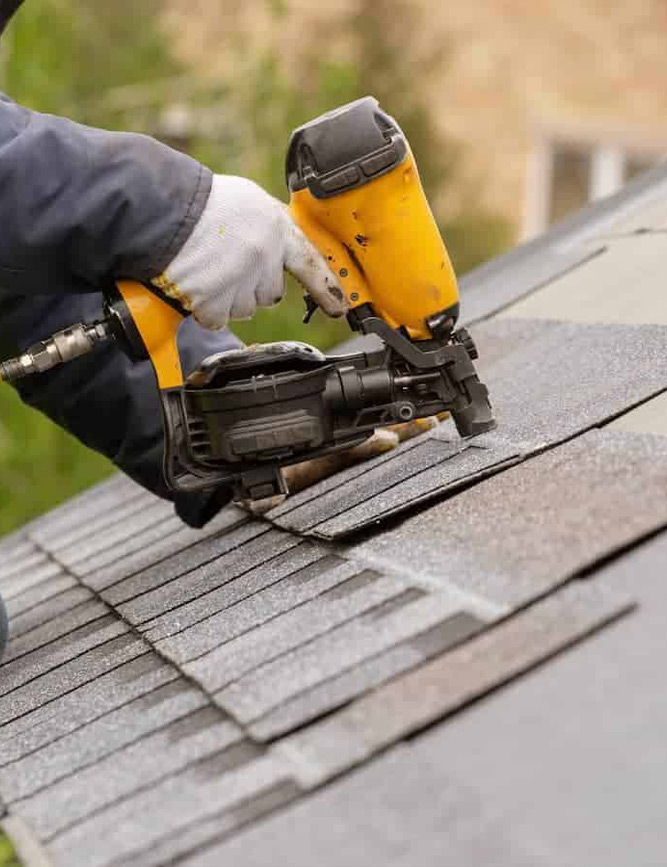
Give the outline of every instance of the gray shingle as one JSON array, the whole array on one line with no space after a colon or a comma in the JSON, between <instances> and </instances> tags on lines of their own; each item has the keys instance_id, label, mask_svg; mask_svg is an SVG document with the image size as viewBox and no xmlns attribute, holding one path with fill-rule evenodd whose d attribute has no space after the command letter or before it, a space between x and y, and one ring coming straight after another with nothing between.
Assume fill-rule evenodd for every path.
<instances>
[{"instance_id":1,"label":"gray shingle","mask_svg":"<svg viewBox=\"0 0 667 867\"><path fill-rule=\"evenodd\" d=\"M117 605L149 591L160 587L214 560L221 555L267 532L268 528L263 525L246 520L220 535L205 539L141 571L122 581L100 591L109 604ZM83 583L88 583L87 577Z\"/></svg>"},{"instance_id":2,"label":"gray shingle","mask_svg":"<svg viewBox=\"0 0 667 867\"><path fill-rule=\"evenodd\" d=\"M667 436L667 393L664 393L640 405L635 409L618 417L607 426L607 430L614 430L638 433L654 433Z\"/></svg>"},{"instance_id":3,"label":"gray shingle","mask_svg":"<svg viewBox=\"0 0 667 867\"><path fill-rule=\"evenodd\" d=\"M5 536L0 539L0 555L3 564L7 564L14 560L22 557L34 550L34 544L28 540L24 527Z\"/></svg>"},{"instance_id":4,"label":"gray shingle","mask_svg":"<svg viewBox=\"0 0 667 867\"><path fill-rule=\"evenodd\" d=\"M270 512L270 519L275 520L288 514L301 525L309 526L307 517L311 510L321 513L323 497L325 503L335 496L343 485L347 485L347 496L355 503L354 495L361 497L369 481L380 491L383 487L381 481L387 470L387 465L394 466L396 457L408 453L415 466L415 470L424 469L439 463L458 453L465 448L465 444L452 437L453 442L434 441L429 437L421 436L401 444L393 451L380 456L369 462L362 462L324 479L315 486L310 486L290 497ZM298 520L299 513L303 515L302 520ZM374 480L379 474L379 482Z\"/></svg>"},{"instance_id":5,"label":"gray shingle","mask_svg":"<svg viewBox=\"0 0 667 867\"><path fill-rule=\"evenodd\" d=\"M56 640L64 637L87 624L100 620L109 615L109 609L104 603L94 600L89 600L57 616L53 612L47 621L21 636L17 636L12 623L12 640L3 657L3 665L0 669L0 679L4 678L7 664L13 660L26 655L47 644L52 644L51 651L58 655L58 645L52 645ZM98 624L104 631L104 623Z\"/></svg>"},{"instance_id":6,"label":"gray shingle","mask_svg":"<svg viewBox=\"0 0 667 867\"><path fill-rule=\"evenodd\" d=\"M266 527L259 527L260 531L253 534L245 533L245 537L251 536L245 544L219 545L218 550L227 548L227 552L188 573L181 578L159 586L117 606L118 612L131 623L136 625L153 619L223 585L299 544L299 539L276 530L263 531ZM227 542L234 535L234 531L221 538L219 542ZM116 587L119 594L125 594L125 583Z\"/></svg>"},{"instance_id":7,"label":"gray shingle","mask_svg":"<svg viewBox=\"0 0 667 867\"><path fill-rule=\"evenodd\" d=\"M257 822L266 814L285 806L299 797L301 792L294 782L287 780L280 780L276 783L265 787L239 804L208 818L197 822L184 829L180 829L174 834L169 834L154 843L150 847L115 863L113 867L133 867L139 862L143 867L162 867L171 860L175 863L191 863L187 855L214 841L227 837L233 832L251 823ZM284 861L276 861L271 858L270 863L273 867L277 863L288 863L293 867L292 861L288 858Z\"/></svg>"},{"instance_id":8,"label":"gray shingle","mask_svg":"<svg viewBox=\"0 0 667 867\"><path fill-rule=\"evenodd\" d=\"M20 613L14 613L11 617L11 633L13 646L19 637L26 633L47 625L51 621L56 619L77 606L92 599L93 595L89 589L77 585L48 597L43 601L29 607ZM19 601L24 597L18 597Z\"/></svg>"},{"instance_id":9,"label":"gray shingle","mask_svg":"<svg viewBox=\"0 0 667 867\"><path fill-rule=\"evenodd\" d=\"M56 837L49 847L57 861L73 867L98 867L125 859L130 864L144 863L144 853L150 854L152 847L164 837L175 836L210 818L219 817L219 831L227 831L243 821L242 808L282 783L291 783L291 768L288 762L269 754L243 764L237 770L225 770L225 755L220 756L194 766L152 788L118 804ZM90 839L104 839L105 845L91 848Z\"/></svg>"},{"instance_id":10,"label":"gray shingle","mask_svg":"<svg viewBox=\"0 0 667 867\"><path fill-rule=\"evenodd\" d=\"M439 624L459 611L448 596L422 594L416 601L408 598L405 604L387 614L369 607L352 609L349 616L358 615L337 627L335 619L329 631L309 641L311 617L303 617L304 644L293 638L289 646L297 648L278 657L282 647L277 641L273 657L269 655L269 661L240 677L216 695L216 701L236 718L245 723L258 719L290 699L358 665L402 641L414 637ZM186 670L203 679L200 661L185 666ZM397 586L388 584L385 599L400 592ZM217 669L218 679L229 679L226 667ZM230 667L235 661L237 667L245 662L240 654L230 659ZM297 617L284 616L298 623ZM313 615L312 619L317 626L317 619Z\"/></svg>"},{"instance_id":11,"label":"gray shingle","mask_svg":"<svg viewBox=\"0 0 667 867\"><path fill-rule=\"evenodd\" d=\"M403 472L410 467L410 455L396 457L396 468L388 467L385 490L346 511L338 512L337 497L333 498L331 516L310 530L314 536L326 539L336 539L372 525L377 525L416 506L446 495L450 496L462 487L470 485L507 468L521 460L530 450L501 435L487 435L467 445L466 449L449 459L421 473L410 476L402 483L392 484L393 472ZM340 503L346 502L341 495Z\"/></svg>"},{"instance_id":12,"label":"gray shingle","mask_svg":"<svg viewBox=\"0 0 667 867\"><path fill-rule=\"evenodd\" d=\"M213 708L205 707L169 724L138 741L42 790L38 794L15 803L13 809L31 824L40 838L49 838L119 800L126 799L136 790L143 790L160 780L206 758L211 757L243 740L243 732ZM157 815L144 812L140 817L142 825L153 826ZM91 820L91 827L106 825L105 816ZM105 848L105 859L111 860L109 850Z\"/></svg>"},{"instance_id":13,"label":"gray shingle","mask_svg":"<svg viewBox=\"0 0 667 867\"><path fill-rule=\"evenodd\" d=\"M97 572L115 564L119 565L134 554L141 553L161 542L165 539L181 533L184 528L182 521L176 515L165 518L124 540L121 546L114 545L110 548L106 546L103 550L93 549L89 555L83 558L68 562L68 569L77 576L84 576Z\"/></svg>"},{"instance_id":14,"label":"gray shingle","mask_svg":"<svg viewBox=\"0 0 667 867\"><path fill-rule=\"evenodd\" d=\"M169 504L145 492L142 495L130 498L92 517L84 510L77 514L77 520L61 528L58 534L54 534L40 540L40 545L48 552L67 555L68 549L85 550L88 542L96 542L99 548L106 545L109 534L116 535L119 528L129 534L130 530L126 525L131 526L135 520L141 523L143 514L153 515L156 511L166 517L172 513Z\"/></svg>"},{"instance_id":15,"label":"gray shingle","mask_svg":"<svg viewBox=\"0 0 667 867\"><path fill-rule=\"evenodd\" d=\"M345 709L281 741L279 748L299 760L298 764L304 776L299 780L304 786L317 785L366 760L376 752L454 711L540 663L629 610L630 604L626 597L608 594L591 584L575 582L466 643L358 699Z\"/></svg>"},{"instance_id":16,"label":"gray shingle","mask_svg":"<svg viewBox=\"0 0 667 867\"><path fill-rule=\"evenodd\" d=\"M325 538L335 538L383 520L429 498L450 492L453 488L507 468L509 463L598 425L667 387L667 328L659 326L598 326L554 323L544 328L534 328L532 322L527 336L514 351L504 354L486 373L500 425L499 430L467 442L466 452L454 453L433 468L411 474L412 457L433 440L449 436L450 427L442 425L424 439L368 465L348 479L344 473L309 492L303 500L287 503L267 517L279 525ZM510 334L517 334L517 323L498 322L500 333L506 326ZM383 492L372 496L378 486ZM369 495L360 502L367 489Z\"/></svg>"},{"instance_id":17,"label":"gray shingle","mask_svg":"<svg viewBox=\"0 0 667 867\"><path fill-rule=\"evenodd\" d=\"M13 721L49 703L84 684L94 681L106 672L146 652L147 646L144 642L130 635L125 634L96 647L64 664L27 682L0 698L0 725ZM19 673L16 679L23 679Z\"/></svg>"},{"instance_id":18,"label":"gray shingle","mask_svg":"<svg viewBox=\"0 0 667 867\"><path fill-rule=\"evenodd\" d=\"M398 580L385 578L378 573L369 570L361 571L360 567L350 563L345 563L324 573L325 588L315 597L276 616L258 628L245 631L241 625L237 637L225 637L224 632L214 649L184 666L184 670L199 680L210 692L219 689L270 660L280 657L294 648L310 641L316 636L402 592L406 585ZM227 621L233 631L236 625ZM189 637L185 633L184 642Z\"/></svg>"},{"instance_id":19,"label":"gray shingle","mask_svg":"<svg viewBox=\"0 0 667 867\"><path fill-rule=\"evenodd\" d=\"M145 490L125 476L119 474L111 479L91 488L28 525L26 531L32 539L47 549L51 543L57 544L60 538L97 519L127 505L131 501L140 499L145 502L152 497Z\"/></svg>"},{"instance_id":20,"label":"gray shingle","mask_svg":"<svg viewBox=\"0 0 667 867\"><path fill-rule=\"evenodd\" d=\"M31 543L26 544L21 544L16 550L15 556L3 558L0 564L0 582L4 585L8 583L11 577L33 569L42 565L46 557L42 551Z\"/></svg>"},{"instance_id":21,"label":"gray shingle","mask_svg":"<svg viewBox=\"0 0 667 867\"><path fill-rule=\"evenodd\" d=\"M187 550L239 524L247 521L247 516L239 508L227 507L202 530L192 529L180 523L179 528L160 537L140 550L130 553L131 546L119 553L117 560L104 566L97 567L92 558L74 566L72 570L76 575L85 576L86 584L97 590L101 590L163 562L174 554L182 554L181 562L188 559ZM171 522L165 521L168 530Z\"/></svg>"},{"instance_id":22,"label":"gray shingle","mask_svg":"<svg viewBox=\"0 0 667 867\"><path fill-rule=\"evenodd\" d=\"M122 550L125 545L132 542L136 536L146 530L159 526L171 517L174 507L170 504L159 500L155 502L148 502L138 511L125 517L117 516L99 532L87 534L85 538L76 540L57 549L54 554L63 566L70 567L80 563L90 557L108 550Z\"/></svg>"},{"instance_id":23,"label":"gray shingle","mask_svg":"<svg viewBox=\"0 0 667 867\"><path fill-rule=\"evenodd\" d=\"M488 378L488 372L501 360L519 351L524 352L529 346L533 346L536 352L540 352L540 340L553 326L553 322L546 320L513 319L509 317L494 318L475 325L469 330L479 350L479 358L475 363L482 380L486 382Z\"/></svg>"},{"instance_id":24,"label":"gray shingle","mask_svg":"<svg viewBox=\"0 0 667 867\"><path fill-rule=\"evenodd\" d=\"M664 481L667 468L667 437L604 431L593 431L507 471L410 519L397 528L369 539L353 550L359 557L371 556L381 569L382 563L401 564L408 570L414 562L435 581L454 582L465 590L501 604L520 605L554 587L574 573L667 523L667 505L664 495Z\"/></svg>"},{"instance_id":25,"label":"gray shingle","mask_svg":"<svg viewBox=\"0 0 667 867\"><path fill-rule=\"evenodd\" d=\"M113 711L0 770L0 790L6 803L28 797L85 767L89 766L206 705L207 700L203 693L181 679L164 685Z\"/></svg>"},{"instance_id":26,"label":"gray shingle","mask_svg":"<svg viewBox=\"0 0 667 867\"><path fill-rule=\"evenodd\" d=\"M314 862L303 840L315 832L323 863L437 864L446 850L455 863L608 864L618 852L633 853L625 862L662 849L664 801L663 704L657 678L663 641L661 594L649 597L651 633L622 622L573 651L589 668L557 661L538 677L496 689L626 610L628 602L608 594L597 570L602 562L666 525L667 437L603 431L580 435L623 414L642 430L663 431L655 396L667 390L667 326L629 326L626 320L667 319L659 282L667 237L613 238L624 219L659 222L663 206L643 185L607 203L462 281L464 317L486 316L493 307L514 304L523 317L487 319L474 329L482 354L480 366L501 423L498 431L462 444L449 423L375 461L349 470L287 500L271 518L328 540L364 528L363 543L334 546L305 540L229 508L202 532L180 527L170 508L119 477L34 522L0 546L0 590L6 589L17 637L1 674L8 677L0 709L0 792L50 840L54 860L68 867L144 867L189 859L196 847L207 846L190 863L253 863L254 847L220 845L220 839L251 823L257 827L246 838L261 839L258 818L286 804L283 850L263 838L268 863ZM158 651L128 632L109 640L103 629L129 629L59 567L64 563L139 626ZM622 324L597 326L524 318L531 309L558 319L616 318ZM312 826L307 808L289 804L325 782ZM663 548L647 560L632 561L643 577L657 562L664 573ZM369 762L357 789L353 775L333 786L332 777ZM541 821L558 827L567 842L549 849L557 834L540 836ZM526 743L531 771L522 767L522 752L505 732ZM217 726L230 727L231 747L210 734ZM419 507L420 515L399 522L385 519ZM529 682L550 684L551 692L520 689ZM216 701L250 725L243 732ZM627 274L640 283L635 300L627 290ZM577 790L571 799L553 793L570 785ZM177 669L184 662L203 688ZM631 567L622 585L634 592ZM449 500L426 510L427 499ZM627 412L646 400L642 413Z\"/></svg>"},{"instance_id":27,"label":"gray shingle","mask_svg":"<svg viewBox=\"0 0 667 867\"><path fill-rule=\"evenodd\" d=\"M0 696L6 696L25 684L36 683L38 679L50 672L57 672L71 660L76 660L90 650L123 635L128 632L128 626L113 615L107 613L93 622L84 625L44 646L39 647L18 658L12 659L0 667ZM102 615L102 609L98 608L98 613Z\"/></svg>"},{"instance_id":28,"label":"gray shingle","mask_svg":"<svg viewBox=\"0 0 667 867\"><path fill-rule=\"evenodd\" d=\"M266 563L253 569L210 593L196 599L144 625L145 637L152 642L161 642L170 636L175 637L157 645L173 658L181 661L201 654L307 598L317 594L320 583L316 578L343 561L334 556L328 556L322 547L308 543L303 543Z\"/></svg>"},{"instance_id":29,"label":"gray shingle","mask_svg":"<svg viewBox=\"0 0 667 867\"><path fill-rule=\"evenodd\" d=\"M0 581L0 587L3 597L8 601L43 582L51 580L63 571L60 566L42 553L37 553L28 559L16 563L11 574L6 574Z\"/></svg>"},{"instance_id":30,"label":"gray shingle","mask_svg":"<svg viewBox=\"0 0 667 867\"><path fill-rule=\"evenodd\" d=\"M589 250L584 246L574 246L570 248L541 250L533 256L526 251L523 256L507 257L507 266L502 268L503 262L495 263L495 267L480 268L463 278L460 282L462 315L461 322L467 324L486 318L524 297L557 278L576 270L585 268L585 263L593 259L604 246L600 245Z\"/></svg>"},{"instance_id":31,"label":"gray shingle","mask_svg":"<svg viewBox=\"0 0 667 867\"><path fill-rule=\"evenodd\" d=\"M177 670L152 653L144 652L141 656L128 662L120 662L106 671L98 671L95 679L46 703L37 703L33 709L25 711L22 715L0 727L0 765L16 761L99 719L119 708L177 678Z\"/></svg>"},{"instance_id":32,"label":"gray shingle","mask_svg":"<svg viewBox=\"0 0 667 867\"><path fill-rule=\"evenodd\" d=\"M545 867L557 864L602 867L619 864L658 865L662 859L667 770L664 734L667 723L667 697L662 666L655 663L667 654L667 633L665 629L667 534L662 534L609 564L589 579L596 585L630 593L641 602L634 613L483 700L347 776L204 855L186 862L189 867L204 867L208 864L241 864L256 867L287 863L292 867L365 863L404 867L441 864L444 850L452 864L492 864L496 867L516 867L520 852L530 852L528 863Z\"/></svg>"},{"instance_id":33,"label":"gray shingle","mask_svg":"<svg viewBox=\"0 0 667 867\"><path fill-rule=\"evenodd\" d=\"M61 572L54 577L48 579L44 582L36 585L9 600L5 600L6 606L10 619L15 618L54 598L64 592L78 586L76 580L65 572Z\"/></svg>"},{"instance_id":34,"label":"gray shingle","mask_svg":"<svg viewBox=\"0 0 667 867\"><path fill-rule=\"evenodd\" d=\"M403 744L364 767L231 838L196 853L180 863L185 867L220 867L225 864L246 867L274 867L279 864L294 867L332 867L370 865L390 867L427 867L489 865L493 867L546 867L539 852L523 834L521 820L511 824L503 820L503 804L490 804L466 781L446 772L446 758L436 765L432 755L414 755L416 751Z\"/></svg>"},{"instance_id":35,"label":"gray shingle","mask_svg":"<svg viewBox=\"0 0 667 867\"><path fill-rule=\"evenodd\" d=\"M435 431L409 442L383 457L339 474L333 479L314 486L301 501L290 506L289 501L277 510L268 513L267 518L280 527L325 538L334 538L403 511L418 502L454 489L518 460L521 455L520 447L500 436L485 435L467 443L457 439L449 424L442 424Z\"/></svg>"},{"instance_id":36,"label":"gray shingle","mask_svg":"<svg viewBox=\"0 0 667 867\"><path fill-rule=\"evenodd\" d=\"M325 494L320 487L317 496L312 493L307 503L299 508L289 508L289 500L282 508L279 524L288 529L304 532L342 512L347 511L404 482L409 482L421 473L446 462L448 466L457 457L456 463L461 463L460 454L470 449L465 443L455 438L448 442L428 437L420 438L415 442L411 442L408 449L402 449L396 454L388 454L382 459L365 465L361 471L357 467L355 472L339 480L338 484ZM271 513L269 519L276 520Z\"/></svg>"},{"instance_id":37,"label":"gray shingle","mask_svg":"<svg viewBox=\"0 0 667 867\"><path fill-rule=\"evenodd\" d=\"M667 328L662 326L582 325L568 323L554 325L526 347L498 362L488 373L489 386L494 399L502 429L516 439L540 440L553 443L601 423L656 394L667 386L667 356L664 352Z\"/></svg>"},{"instance_id":38,"label":"gray shingle","mask_svg":"<svg viewBox=\"0 0 667 867\"><path fill-rule=\"evenodd\" d=\"M560 278L508 308L502 315L517 318L563 320L582 323L612 323L624 325L658 324L667 326L667 294L664 290L663 270L667 252L667 234L642 234L608 241L606 250L587 264Z\"/></svg>"},{"instance_id":39,"label":"gray shingle","mask_svg":"<svg viewBox=\"0 0 667 867\"><path fill-rule=\"evenodd\" d=\"M335 677L330 678L280 705L248 726L248 731L251 736L261 741L273 739L343 705L394 677L442 653L478 632L485 625L483 621L466 613L460 613L446 619L435 627L405 641L401 642Z\"/></svg>"}]
</instances>

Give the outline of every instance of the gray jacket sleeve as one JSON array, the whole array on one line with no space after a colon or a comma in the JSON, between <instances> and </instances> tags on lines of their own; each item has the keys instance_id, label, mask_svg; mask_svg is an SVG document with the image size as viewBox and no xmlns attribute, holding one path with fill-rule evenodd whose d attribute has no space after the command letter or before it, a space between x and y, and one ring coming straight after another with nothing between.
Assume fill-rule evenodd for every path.
<instances>
[{"instance_id":1,"label":"gray jacket sleeve","mask_svg":"<svg viewBox=\"0 0 667 867\"><path fill-rule=\"evenodd\" d=\"M119 276L145 280L161 272L187 238L203 209L210 187L211 173L197 162L145 136L103 132L58 118L30 112L0 96L0 356L7 357L73 322L93 320L101 315L101 287ZM23 381L19 389L22 398L78 437L83 443L111 458L119 468L160 496L173 499L162 478L163 430L156 383L149 363L132 364L114 344L46 374ZM186 371L208 354L240 344L229 332L207 332L188 320L178 340ZM214 494L176 497L177 512L191 525L202 526L229 497L222 489Z\"/></svg>"},{"instance_id":2,"label":"gray jacket sleeve","mask_svg":"<svg viewBox=\"0 0 667 867\"><path fill-rule=\"evenodd\" d=\"M189 235L202 210L210 190L211 172L191 158L145 136L92 129L61 118L29 111L0 96L0 261L0 289L25 294L96 291L107 279L124 276L146 281L163 271Z\"/></svg>"}]
</instances>

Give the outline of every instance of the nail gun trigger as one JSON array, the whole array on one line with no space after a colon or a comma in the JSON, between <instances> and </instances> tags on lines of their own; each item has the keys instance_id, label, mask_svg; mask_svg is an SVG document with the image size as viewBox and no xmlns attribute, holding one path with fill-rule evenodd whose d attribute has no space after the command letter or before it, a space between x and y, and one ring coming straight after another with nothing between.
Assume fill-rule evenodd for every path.
<instances>
[{"instance_id":1,"label":"nail gun trigger","mask_svg":"<svg viewBox=\"0 0 667 867\"><path fill-rule=\"evenodd\" d=\"M312 318L319 308L317 302L306 292L303 297L306 309L305 313L302 320L303 324L308 324Z\"/></svg>"}]
</instances>

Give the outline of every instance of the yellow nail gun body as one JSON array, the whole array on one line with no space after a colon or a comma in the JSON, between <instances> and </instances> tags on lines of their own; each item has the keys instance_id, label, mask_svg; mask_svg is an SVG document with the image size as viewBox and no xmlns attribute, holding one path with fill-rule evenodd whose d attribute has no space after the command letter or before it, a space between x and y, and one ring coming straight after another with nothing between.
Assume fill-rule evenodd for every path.
<instances>
[{"instance_id":1,"label":"yellow nail gun body","mask_svg":"<svg viewBox=\"0 0 667 867\"><path fill-rule=\"evenodd\" d=\"M288 181L291 191L291 211L295 220L325 257L338 277L353 310L365 304L372 304L376 314L392 328L405 328L411 339L427 339L432 336L427 324L433 316L449 310L456 316L458 297L456 278L445 246L424 193L414 159L405 139L396 127L389 127L389 142L370 114L383 117L373 100L368 99L333 113L297 131L293 136L288 157ZM346 134L348 125L353 130L364 130L368 141L357 140L353 149ZM313 165L317 153L325 168L321 175ZM331 127L340 127L339 136L332 138ZM341 157L343 141L347 141L348 149ZM324 159L322 152L332 151L332 158ZM350 160L340 167L341 158Z\"/></svg>"},{"instance_id":2,"label":"yellow nail gun body","mask_svg":"<svg viewBox=\"0 0 667 867\"><path fill-rule=\"evenodd\" d=\"M344 356L327 356L304 343L279 343L212 355L184 382L175 338L184 312L140 284L120 281L115 294L107 298L106 319L92 325L77 325L0 367L0 377L9 380L53 366L92 349L95 344L113 335L135 359L151 359L161 396L165 423L165 477L172 489L194 491L230 484L236 499L257 499L286 492L280 467L357 444L370 435L376 427L450 411L462 437L487 431L495 425L485 386L480 383L472 363L477 354L465 330L454 331L459 309L456 279L442 239L425 196L408 142L395 121L380 109L376 100L368 97L326 114L293 132L286 159L291 214L336 274L350 305L348 321L353 330L379 335L383 348ZM307 295L307 315L314 313L314 302Z\"/></svg>"}]
</instances>

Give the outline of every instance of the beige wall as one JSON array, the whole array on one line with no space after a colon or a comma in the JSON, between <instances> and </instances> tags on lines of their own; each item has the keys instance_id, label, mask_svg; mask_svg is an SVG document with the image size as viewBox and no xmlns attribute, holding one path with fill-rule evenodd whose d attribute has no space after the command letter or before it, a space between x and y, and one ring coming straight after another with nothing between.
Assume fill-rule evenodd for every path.
<instances>
[{"instance_id":1,"label":"beige wall","mask_svg":"<svg viewBox=\"0 0 667 867\"><path fill-rule=\"evenodd\" d=\"M552 127L582 125L593 131L616 127L635 132L640 147L645 129L667 127L667 2L663 0L471 0L412 0L424 9L422 44L448 44L448 66L422 85L426 87L443 130L467 145L461 186L486 206L521 221L526 191L528 158L535 141L535 124L542 123ZM286 0L289 12L277 27L268 12L266 0L170 0L170 21L183 54L213 75L223 69L230 56L228 41L243 33L246 46L274 41L286 58L296 57L310 33L328 34L322 48L333 55L346 49L337 41L335 23L349 0Z\"/></svg>"}]
</instances>

